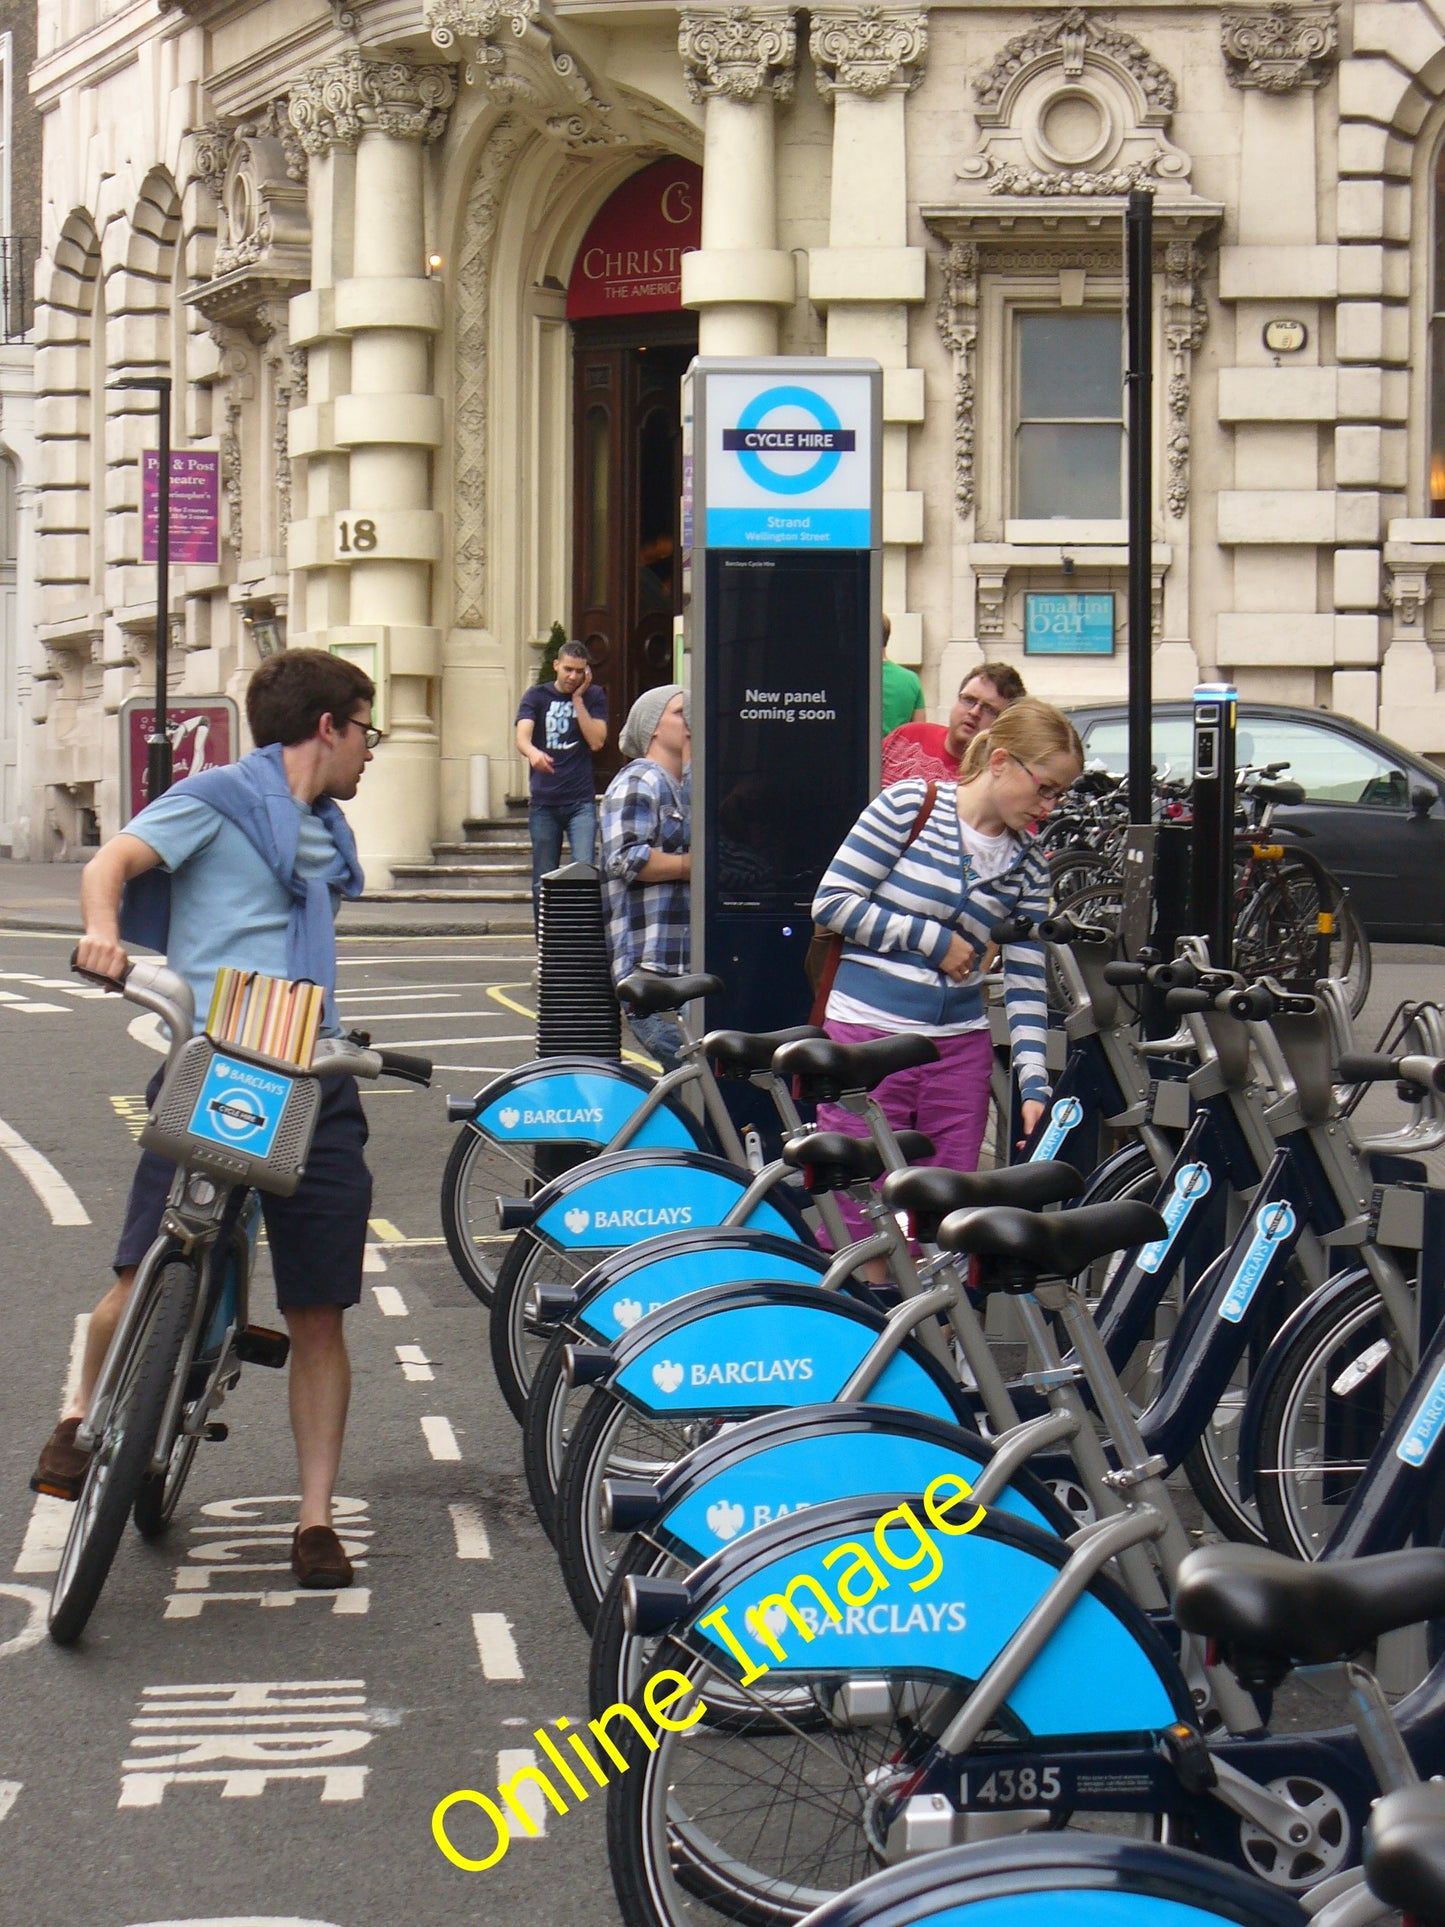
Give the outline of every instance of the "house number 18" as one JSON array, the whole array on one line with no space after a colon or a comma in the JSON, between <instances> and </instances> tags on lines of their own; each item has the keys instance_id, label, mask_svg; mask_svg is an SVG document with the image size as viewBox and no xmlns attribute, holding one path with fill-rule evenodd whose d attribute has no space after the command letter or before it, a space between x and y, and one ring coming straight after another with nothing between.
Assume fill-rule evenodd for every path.
<instances>
[{"instance_id":1,"label":"house number 18","mask_svg":"<svg viewBox=\"0 0 1445 1927\"><path fill-rule=\"evenodd\" d=\"M339 521L339 547L341 554L368 553L376 550L378 543L376 524L372 518L358 518L354 522L343 519Z\"/></svg>"}]
</instances>

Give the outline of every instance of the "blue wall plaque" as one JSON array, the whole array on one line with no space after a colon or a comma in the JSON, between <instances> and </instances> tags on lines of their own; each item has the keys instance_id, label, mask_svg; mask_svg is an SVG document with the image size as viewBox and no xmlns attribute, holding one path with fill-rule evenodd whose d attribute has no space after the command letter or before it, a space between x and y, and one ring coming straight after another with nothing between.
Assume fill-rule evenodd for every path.
<instances>
[{"instance_id":1,"label":"blue wall plaque","mask_svg":"<svg viewBox=\"0 0 1445 1927\"><path fill-rule=\"evenodd\" d=\"M1025 650L1026 654L1112 655L1115 645L1115 599L1113 593L1066 593L1048 594L1030 593L1025 596Z\"/></svg>"}]
</instances>

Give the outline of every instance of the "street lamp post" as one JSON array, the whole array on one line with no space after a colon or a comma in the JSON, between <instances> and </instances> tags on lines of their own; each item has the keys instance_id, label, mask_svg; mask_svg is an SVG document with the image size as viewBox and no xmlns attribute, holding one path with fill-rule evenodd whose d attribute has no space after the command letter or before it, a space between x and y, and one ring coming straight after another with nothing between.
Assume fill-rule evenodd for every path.
<instances>
[{"instance_id":1,"label":"street lamp post","mask_svg":"<svg viewBox=\"0 0 1445 1927\"><path fill-rule=\"evenodd\" d=\"M115 389L152 391L157 394L159 439L157 485L155 671L155 708L153 728L147 740L147 796L150 801L167 791L172 782L172 750L168 730L169 550L170 546L171 418L172 381L168 376L125 377L108 385Z\"/></svg>"}]
</instances>

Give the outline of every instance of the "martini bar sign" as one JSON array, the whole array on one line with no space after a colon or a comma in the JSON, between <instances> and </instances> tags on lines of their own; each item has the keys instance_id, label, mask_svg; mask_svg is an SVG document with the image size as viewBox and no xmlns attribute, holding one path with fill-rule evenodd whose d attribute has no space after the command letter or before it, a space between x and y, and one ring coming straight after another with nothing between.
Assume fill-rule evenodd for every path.
<instances>
[{"instance_id":1,"label":"martini bar sign","mask_svg":"<svg viewBox=\"0 0 1445 1927\"><path fill-rule=\"evenodd\" d=\"M568 290L567 317L573 320L615 315L677 311L681 304L681 255L701 245L702 172L693 162L673 159L654 163L628 179L611 196L594 219L576 255Z\"/></svg>"}]
</instances>

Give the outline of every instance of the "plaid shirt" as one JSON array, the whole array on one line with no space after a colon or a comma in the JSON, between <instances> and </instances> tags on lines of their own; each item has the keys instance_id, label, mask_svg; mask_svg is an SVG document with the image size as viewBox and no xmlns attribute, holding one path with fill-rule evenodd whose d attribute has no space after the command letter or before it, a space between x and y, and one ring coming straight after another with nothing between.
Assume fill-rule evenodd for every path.
<instances>
[{"instance_id":1,"label":"plaid shirt","mask_svg":"<svg viewBox=\"0 0 1445 1927\"><path fill-rule=\"evenodd\" d=\"M637 876L654 850L674 855L690 850L690 770L676 783L658 763L640 757L619 771L602 799L601 824L603 888L613 980L618 981L637 968L669 976L686 973L690 960L689 882L684 879L654 883L638 883Z\"/></svg>"}]
</instances>

